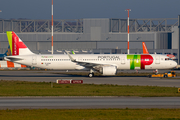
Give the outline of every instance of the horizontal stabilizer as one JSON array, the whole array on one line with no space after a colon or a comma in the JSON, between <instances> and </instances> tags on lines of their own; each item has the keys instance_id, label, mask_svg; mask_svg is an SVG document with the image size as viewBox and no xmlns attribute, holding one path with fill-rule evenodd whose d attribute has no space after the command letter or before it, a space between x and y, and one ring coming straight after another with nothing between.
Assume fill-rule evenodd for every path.
<instances>
[{"instance_id":1,"label":"horizontal stabilizer","mask_svg":"<svg viewBox=\"0 0 180 120\"><path fill-rule=\"evenodd\" d=\"M14 62L15 61L23 60L23 58L11 56L7 56L6 55L5 60L12 61Z\"/></svg>"}]
</instances>

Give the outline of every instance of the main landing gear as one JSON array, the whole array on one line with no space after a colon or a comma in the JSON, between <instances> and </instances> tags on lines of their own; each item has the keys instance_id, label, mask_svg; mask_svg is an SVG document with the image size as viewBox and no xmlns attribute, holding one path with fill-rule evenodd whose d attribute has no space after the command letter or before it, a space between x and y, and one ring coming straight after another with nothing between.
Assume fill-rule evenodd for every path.
<instances>
[{"instance_id":1,"label":"main landing gear","mask_svg":"<svg viewBox=\"0 0 180 120\"><path fill-rule=\"evenodd\" d=\"M94 72L91 68L90 70L90 73L88 75L91 79L94 75Z\"/></svg>"},{"instance_id":2,"label":"main landing gear","mask_svg":"<svg viewBox=\"0 0 180 120\"><path fill-rule=\"evenodd\" d=\"M88 75L90 78L94 76L94 73L89 73Z\"/></svg>"},{"instance_id":3,"label":"main landing gear","mask_svg":"<svg viewBox=\"0 0 180 120\"><path fill-rule=\"evenodd\" d=\"M158 74L158 69L156 69L155 72L155 74Z\"/></svg>"}]
</instances>

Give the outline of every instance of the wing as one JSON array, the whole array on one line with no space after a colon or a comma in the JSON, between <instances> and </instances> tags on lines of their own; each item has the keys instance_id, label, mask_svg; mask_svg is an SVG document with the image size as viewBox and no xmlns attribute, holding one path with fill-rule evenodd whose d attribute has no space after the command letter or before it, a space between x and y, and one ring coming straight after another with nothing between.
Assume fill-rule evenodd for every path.
<instances>
[{"instance_id":1,"label":"wing","mask_svg":"<svg viewBox=\"0 0 180 120\"><path fill-rule=\"evenodd\" d=\"M69 57L71 61L76 63L80 65L81 66L83 66L87 68L92 68L98 70L102 67L107 66L115 66L117 65L109 64L100 63L88 62L78 61L71 56L67 51L65 51Z\"/></svg>"}]
</instances>

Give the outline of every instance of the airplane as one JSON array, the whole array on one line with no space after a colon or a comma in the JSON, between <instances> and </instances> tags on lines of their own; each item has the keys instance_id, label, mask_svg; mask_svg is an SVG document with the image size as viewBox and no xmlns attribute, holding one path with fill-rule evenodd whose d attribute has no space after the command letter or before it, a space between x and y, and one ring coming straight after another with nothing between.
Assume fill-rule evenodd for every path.
<instances>
[{"instance_id":1,"label":"airplane","mask_svg":"<svg viewBox=\"0 0 180 120\"><path fill-rule=\"evenodd\" d=\"M143 50L143 54L149 54L148 50L146 46L145 42L142 42Z\"/></svg>"},{"instance_id":2,"label":"airplane","mask_svg":"<svg viewBox=\"0 0 180 120\"><path fill-rule=\"evenodd\" d=\"M10 47L9 45L5 53L4 54L0 54L0 69L5 69L9 68L7 69L11 68L9 69L16 68L26 68L27 66L20 64L15 63L8 61L4 61L4 57L7 56L11 55Z\"/></svg>"},{"instance_id":3,"label":"airplane","mask_svg":"<svg viewBox=\"0 0 180 120\"><path fill-rule=\"evenodd\" d=\"M26 65L45 69L64 70L88 70L89 72L88 76L93 77L95 71L100 72L102 75L107 76L116 75L117 71L118 70L127 69L125 70L144 69L142 70L151 69L169 69L173 68L177 66L177 63L165 55L155 54L146 54L148 55L142 54L92 54L71 54L71 55L66 51L67 54L35 54L32 52L30 50L16 34L15 32L11 31L7 31L7 36L9 43L12 55L13 56L7 56L6 55L5 60Z\"/></svg>"},{"instance_id":4,"label":"airplane","mask_svg":"<svg viewBox=\"0 0 180 120\"><path fill-rule=\"evenodd\" d=\"M10 48L10 47L9 45L5 53L4 54L0 54L0 60L4 60L4 57L7 56L11 55Z\"/></svg>"}]
</instances>

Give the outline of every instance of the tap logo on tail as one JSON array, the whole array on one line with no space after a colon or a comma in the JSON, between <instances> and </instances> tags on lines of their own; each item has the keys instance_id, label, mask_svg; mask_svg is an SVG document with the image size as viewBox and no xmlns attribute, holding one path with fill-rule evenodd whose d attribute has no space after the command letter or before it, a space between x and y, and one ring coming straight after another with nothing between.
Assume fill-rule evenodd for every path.
<instances>
[{"instance_id":1,"label":"tap logo on tail","mask_svg":"<svg viewBox=\"0 0 180 120\"><path fill-rule=\"evenodd\" d=\"M7 35L11 51L12 55L23 55L32 54L32 53L22 41L16 34L15 32L11 31L7 31L7 33L6 31Z\"/></svg>"}]
</instances>

